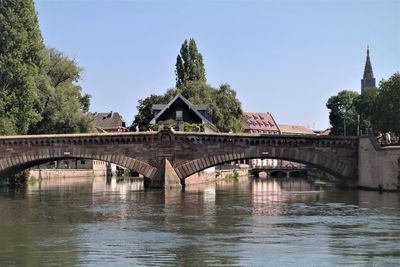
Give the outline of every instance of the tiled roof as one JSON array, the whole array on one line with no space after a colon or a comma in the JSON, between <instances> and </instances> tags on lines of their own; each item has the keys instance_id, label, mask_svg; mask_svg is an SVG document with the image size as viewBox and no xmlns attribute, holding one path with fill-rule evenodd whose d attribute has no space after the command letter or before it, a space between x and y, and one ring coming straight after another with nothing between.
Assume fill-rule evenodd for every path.
<instances>
[{"instance_id":1,"label":"tiled roof","mask_svg":"<svg viewBox=\"0 0 400 267\"><path fill-rule=\"evenodd\" d=\"M245 112L245 119L243 123L243 128L245 132L258 133L278 134L281 132L280 131L271 113L267 112L268 113L250 112Z\"/></svg>"},{"instance_id":2,"label":"tiled roof","mask_svg":"<svg viewBox=\"0 0 400 267\"><path fill-rule=\"evenodd\" d=\"M101 113L97 113L97 112L93 114L95 119L95 127L99 129L105 130L112 129L117 129L123 127L125 127L125 123L121 115L117 112Z\"/></svg>"},{"instance_id":3,"label":"tiled roof","mask_svg":"<svg viewBox=\"0 0 400 267\"><path fill-rule=\"evenodd\" d=\"M315 135L315 133L311 130L301 125L295 125L279 124L278 126L281 131L282 134L306 134Z\"/></svg>"}]
</instances>

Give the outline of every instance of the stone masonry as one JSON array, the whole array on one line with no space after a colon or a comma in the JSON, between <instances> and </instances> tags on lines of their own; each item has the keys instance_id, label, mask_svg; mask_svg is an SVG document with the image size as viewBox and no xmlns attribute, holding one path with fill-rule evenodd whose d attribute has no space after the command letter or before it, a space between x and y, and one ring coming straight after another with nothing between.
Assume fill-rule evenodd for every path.
<instances>
[{"instance_id":1,"label":"stone masonry","mask_svg":"<svg viewBox=\"0 0 400 267\"><path fill-rule=\"evenodd\" d=\"M159 132L133 133L78 134L58 135L14 136L0 137L0 179L30 167L50 161L74 158L93 159L111 162L139 173L146 177L147 184L154 187L171 187L183 185L186 178L193 174L206 168L227 162L245 159L262 158L273 158L299 162L319 168L329 173L353 183L357 181L358 167L358 137L307 136L295 136L251 134L195 133L175 132L164 130Z\"/></svg>"}]
</instances>

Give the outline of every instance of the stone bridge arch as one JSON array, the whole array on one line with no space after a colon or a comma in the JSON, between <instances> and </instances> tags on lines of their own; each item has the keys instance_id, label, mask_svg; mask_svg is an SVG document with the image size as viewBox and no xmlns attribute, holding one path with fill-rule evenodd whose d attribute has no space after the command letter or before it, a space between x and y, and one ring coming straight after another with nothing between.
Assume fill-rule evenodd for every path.
<instances>
[{"instance_id":1,"label":"stone bridge arch","mask_svg":"<svg viewBox=\"0 0 400 267\"><path fill-rule=\"evenodd\" d=\"M187 133L162 130L158 132L90 134L48 135L24 136L12 136L0 137L0 179L4 178L11 173L38 164L53 160L74 158L79 159L92 159L110 162L126 167L147 177L153 187L163 187L171 181L178 180L182 181L190 175L209 167L232 161L257 158L272 158L293 161L314 166L334 175L347 179L353 179L357 178L358 158L358 137L295 136L215 133Z\"/></svg>"},{"instance_id":2,"label":"stone bridge arch","mask_svg":"<svg viewBox=\"0 0 400 267\"><path fill-rule=\"evenodd\" d=\"M177 174L182 181L186 178L195 173L214 166L229 162L241 160L255 159L259 158L264 159L268 158L273 159L286 160L300 163L317 168L323 171L342 179L349 181L357 180L357 147L355 142L348 142L344 140L319 140L315 138L314 143L308 141L281 138L277 138L266 143L265 140L243 140L243 145L230 140L226 140L230 146L228 150L232 152L224 153L223 151L211 153L207 155L206 151L198 153L202 157L179 163L174 166ZM210 147L216 146L213 143Z\"/></svg>"},{"instance_id":3,"label":"stone bridge arch","mask_svg":"<svg viewBox=\"0 0 400 267\"><path fill-rule=\"evenodd\" d=\"M52 153L45 149L40 149L35 151L35 154L29 154L17 155L4 159L0 160L0 177L9 176L29 168L52 161L71 159L77 159L98 160L113 163L122 167L124 167L140 174L147 178L151 179L157 174L157 168L154 167L145 162L127 156L110 153L94 153L90 151L85 151L83 150L81 154L72 156L66 152Z\"/></svg>"}]
</instances>

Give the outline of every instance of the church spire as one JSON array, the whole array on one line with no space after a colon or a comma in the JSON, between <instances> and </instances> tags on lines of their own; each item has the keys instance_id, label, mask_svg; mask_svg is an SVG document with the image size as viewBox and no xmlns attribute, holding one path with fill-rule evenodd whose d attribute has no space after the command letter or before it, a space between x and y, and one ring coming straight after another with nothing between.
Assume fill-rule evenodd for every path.
<instances>
[{"instance_id":1,"label":"church spire","mask_svg":"<svg viewBox=\"0 0 400 267\"><path fill-rule=\"evenodd\" d=\"M361 81L361 91L362 91L366 88L376 87L376 81L373 74L372 66L370 60L369 49L369 45L367 48L367 54L365 66L364 71L363 78Z\"/></svg>"}]
</instances>

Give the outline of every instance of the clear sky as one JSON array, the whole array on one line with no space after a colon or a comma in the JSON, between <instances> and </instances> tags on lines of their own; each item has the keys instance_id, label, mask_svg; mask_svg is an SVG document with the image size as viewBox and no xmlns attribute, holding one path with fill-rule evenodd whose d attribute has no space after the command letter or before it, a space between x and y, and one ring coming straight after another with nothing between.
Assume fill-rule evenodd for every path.
<instances>
[{"instance_id":1,"label":"clear sky","mask_svg":"<svg viewBox=\"0 0 400 267\"><path fill-rule=\"evenodd\" d=\"M136 113L137 101L152 94L161 94L175 85L175 61L181 45L185 39L194 38L204 59L207 82L216 87L222 83L228 83L237 93L244 111L261 112L271 112L279 124L299 124L317 129L329 128L328 111L325 106L327 99L341 90L348 89L359 91L366 57L366 48L369 43L373 70L377 81L388 78L400 69L400 0L352 1L344 0L294 1L262 1L226 0L212 1L124 0L35 0L45 44L60 50L77 61L85 69L81 83L84 92L91 95L91 112L119 111L130 126Z\"/></svg>"}]
</instances>

